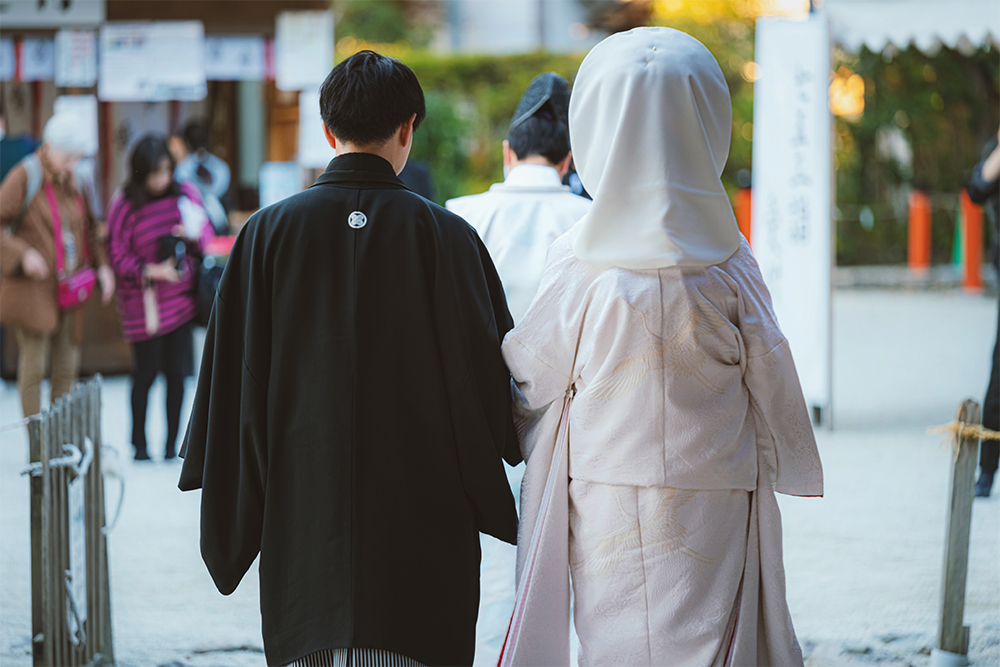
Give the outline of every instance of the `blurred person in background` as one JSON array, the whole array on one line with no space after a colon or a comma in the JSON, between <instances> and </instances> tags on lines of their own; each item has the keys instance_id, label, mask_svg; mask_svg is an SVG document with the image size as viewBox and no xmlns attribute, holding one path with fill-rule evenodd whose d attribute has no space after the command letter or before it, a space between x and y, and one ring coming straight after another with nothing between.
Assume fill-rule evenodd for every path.
<instances>
[{"instance_id":1,"label":"blurred person in background","mask_svg":"<svg viewBox=\"0 0 1000 667\"><path fill-rule=\"evenodd\" d=\"M228 219L224 203L229 189L231 176L230 169L226 162L208 151L208 146L210 135L208 123L203 120L195 120L188 123L184 130L184 137L188 154L177 163L174 175L176 182L192 182L199 190L203 204L217 234L228 234Z\"/></svg>"},{"instance_id":2,"label":"blurred person in background","mask_svg":"<svg viewBox=\"0 0 1000 667\"><path fill-rule=\"evenodd\" d=\"M37 149L37 143L30 135L22 134L14 136L7 132L7 120L5 111L0 107L0 180L6 177L7 173L22 159Z\"/></svg>"},{"instance_id":3,"label":"blurred person in background","mask_svg":"<svg viewBox=\"0 0 1000 667\"><path fill-rule=\"evenodd\" d=\"M731 147L732 109L727 83L713 54L689 35L667 28L639 28L606 38L586 55L574 84L568 119L580 178L594 199L588 213L550 247L537 298L503 342L502 352L516 384L515 418L527 467L521 492L518 556L519 603L501 665L566 665L569 658L570 594L582 665L803 665L785 596L780 512L774 493L815 496L823 494L822 467L790 349L775 319L768 291L720 179Z\"/></svg>"},{"instance_id":4,"label":"blurred person in background","mask_svg":"<svg viewBox=\"0 0 1000 667\"><path fill-rule=\"evenodd\" d=\"M185 379L193 373L192 321L196 315L196 265L193 258L201 254L205 243L214 235L210 221L202 208L198 189L189 184L179 184L173 179L174 163L164 140L156 136L146 136L137 143L130 157L131 174L123 189L112 201L109 209L107 241L108 256L120 283L118 303L123 335L133 348L132 439L136 460L149 460L145 427L149 389L161 371L166 379L167 436L164 459L175 457Z\"/></svg>"},{"instance_id":5,"label":"blurred person in background","mask_svg":"<svg viewBox=\"0 0 1000 667\"><path fill-rule=\"evenodd\" d=\"M74 114L62 113L52 117L45 126L42 146L15 165L0 184L0 225L4 229L0 241L0 319L15 335L18 345L18 383L24 416L34 415L40 411L40 388L48 364L51 368L51 397L53 401L69 391L78 374L84 321L84 304L95 284L99 284L105 304L109 302L115 292L115 278L107 262L84 196L74 181L74 170L79 160L97 151L93 139ZM84 275L87 282L76 284L67 281ZM71 294L64 288L75 284Z\"/></svg>"},{"instance_id":6,"label":"blurred person in background","mask_svg":"<svg viewBox=\"0 0 1000 667\"><path fill-rule=\"evenodd\" d=\"M588 211L590 201L577 195L561 181L570 167L571 157L567 116L570 94L569 83L555 72L547 72L535 77L523 95L512 118L507 137L502 144L505 180L491 186L487 192L453 199L446 202L446 207L461 216L474 227L486 245L500 275L515 324L523 315L537 291L548 247Z\"/></svg>"},{"instance_id":7,"label":"blurred person in background","mask_svg":"<svg viewBox=\"0 0 1000 667\"><path fill-rule=\"evenodd\" d=\"M1000 274L1000 245L998 245L998 223L1000 216L1000 129L998 134L987 143L983 151L983 160L976 165L967 186L967 191L972 202L983 205L987 220L994 230L993 262ZM994 347L991 374L982 410L982 423L984 427L995 431L1000 429L1000 321L998 321L998 332ZM976 497L989 497L1000 457L1000 443L996 440L983 440L981 444L980 457L980 474L976 484L975 493Z\"/></svg>"}]
</instances>

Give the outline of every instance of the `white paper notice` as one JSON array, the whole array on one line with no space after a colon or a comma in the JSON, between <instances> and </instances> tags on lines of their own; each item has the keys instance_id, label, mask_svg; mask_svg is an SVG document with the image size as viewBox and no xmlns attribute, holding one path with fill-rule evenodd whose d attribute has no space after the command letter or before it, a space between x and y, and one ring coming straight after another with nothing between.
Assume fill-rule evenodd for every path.
<instances>
[{"instance_id":1,"label":"white paper notice","mask_svg":"<svg viewBox=\"0 0 1000 667\"><path fill-rule=\"evenodd\" d=\"M294 162L266 162L260 167L259 178L259 201L261 209L302 191L303 180L299 165Z\"/></svg>"},{"instance_id":2,"label":"white paper notice","mask_svg":"<svg viewBox=\"0 0 1000 667\"><path fill-rule=\"evenodd\" d=\"M280 12L277 17L275 46L276 52L276 87L284 91L293 91L319 87L332 69L334 54L334 22L332 12L326 11Z\"/></svg>"},{"instance_id":3,"label":"white paper notice","mask_svg":"<svg viewBox=\"0 0 1000 667\"><path fill-rule=\"evenodd\" d=\"M55 84L59 87L91 87L97 82L97 40L95 31L83 30L61 30L56 34L55 45Z\"/></svg>"},{"instance_id":4,"label":"white paper notice","mask_svg":"<svg viewBox=\"0 0 1000 667\"><path fill-rule=\"evenodd\" d=\"M232 37L207 37L205 41L205 66L207 80L260 81L265 79L265 41L263 37L245 36L234 36Z\"/></svg>"},{"instance_id":5,"label":"white paper notice","mask_svg":"<svg viewBox=\"0 0 1000 667\"><path fill-rule=\"evenodd\" d=\"M179 100L196 101L204 98L207 93L204 53L204 30L200 21L136 24L107 24L101 28L101 52L98 89L100 99L106 101L156 101Z\"/></svg>"},{"instance_id":6,"label":"white paper notice","mask_svg":"<svg viewBox=\"0 0 1000 667\"><path fill-rule=\"evenodd\" d=\"M16 53L13 39L9 38L0 38L0 80L5 81L13 80L16 76Z\"/></svg>"},{"instance_id":7,"label":"white paper notice","mask_svg":"<svg viewBox=\"0 0 1000 667\"><path fill-rule=\"evenodd\" d=\"M21 81L42 81L53 80L55 75L55 45L53 39L37 38L25 38L22 43Z\"/></svg>"},{"instance_id":8,"label":"white paper notice","mask_svg":"<svg viewBox=\"0 0 1000 667\"><path fill-rule=\"evenodd\" d=\"M336 156L336 152L327 142L323 129L323 123L319 107L319 89L309 89L301 92L299 98L298 164L306 168L326 168L331 160Z\"/></svg>"},{"instance_id":9,"label":"white paper notice","mask_svg":"<svg viewBox=\"0 0 1000 667\"><path fill-rule=\"evenodd\" d=\"M831 396L831 267L832 261L830 116L828 98L830 67L830 31L825 17L814 15L804 22L761 18L756 23L755 56L762 77L754 84L752 248L774 302L777 319L790 344L806 400L816 416L828 425Z\"/></svg>"}]
</instances>

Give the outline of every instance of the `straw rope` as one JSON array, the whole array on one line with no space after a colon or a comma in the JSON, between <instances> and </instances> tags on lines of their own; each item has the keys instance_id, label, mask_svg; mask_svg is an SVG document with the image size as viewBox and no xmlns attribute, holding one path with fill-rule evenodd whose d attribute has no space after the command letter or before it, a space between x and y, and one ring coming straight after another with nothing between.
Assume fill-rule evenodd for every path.
<instances>
[{"instance_id":1,"label":"straw rope","mask_svg":"<svg viewBox=\"0 0 1000 667\"><path fill-rule=\"evenodd\" d=\"M956 435L956 440L965 439L994 440L1000 440L1000 431L996 431L986 428L979 424L972 424L961 422L956 420L946 424L934 427L928 428L927 433L934 434L950 433Z\"/></svg>"}]
</instances>

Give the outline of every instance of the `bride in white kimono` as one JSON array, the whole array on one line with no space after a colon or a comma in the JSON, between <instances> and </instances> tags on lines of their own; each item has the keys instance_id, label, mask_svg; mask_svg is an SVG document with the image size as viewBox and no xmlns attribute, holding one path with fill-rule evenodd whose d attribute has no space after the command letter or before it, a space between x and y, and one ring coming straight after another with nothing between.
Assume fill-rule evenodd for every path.
<instances>
[{"instance_id":1,"label":"bride in white kimono","mask_svg":"<svg viewBox=\"0 0 1000 667\"><path fill-rule=\"evenodd\" d=\"M518 548L518 599L500 664L557 665L569 662L569 570L571 574L581 665L802 665L785 597L780 516L774 493L822 496L822 468L789 346L779 328L757 264L738 227L720 178L728 153L733 116L727 86L716 60L700 42L669 28L640 28L604 39L584 60L575 82L570 105L570 131L579 175L594 199L590 212L550 248L540 290L525 316L505 338L502 351L516 384L516 417L527 468L523 483Z\"/></svg>"}]
</instances>

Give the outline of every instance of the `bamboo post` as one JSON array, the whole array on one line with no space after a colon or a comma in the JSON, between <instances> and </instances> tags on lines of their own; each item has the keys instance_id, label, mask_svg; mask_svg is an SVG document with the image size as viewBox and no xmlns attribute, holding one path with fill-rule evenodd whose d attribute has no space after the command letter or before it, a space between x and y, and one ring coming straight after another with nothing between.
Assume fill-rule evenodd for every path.
<instances>
[{"instance_id":1,"label":"bamboo post","mask_svg":"<svg viewBox=\"0 0 1000 667\"><path fill-rule=\"evenodd\" d=\"M979 438L957 436L958 440L956 455L953 462L949 498L949 512L947 521L943 575L940 628L937 646L932 653L931 667L949 665L966 665L969 640L969 628L963 624L967 577L971 519L974 491L974 476L978 458ZM962 424L977 425L981 420L979 404L968 398L959 407L958 421Z\"/></svg>"}]
</instances>

